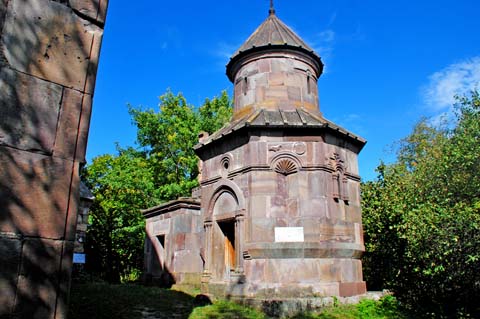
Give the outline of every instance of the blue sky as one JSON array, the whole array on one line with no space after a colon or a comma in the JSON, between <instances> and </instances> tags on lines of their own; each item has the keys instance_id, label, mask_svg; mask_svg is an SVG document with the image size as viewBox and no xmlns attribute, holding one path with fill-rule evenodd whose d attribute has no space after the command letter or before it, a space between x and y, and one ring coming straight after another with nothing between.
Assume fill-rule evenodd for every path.
<instances>
[{"instance_id":1,"label":"blue sky","mask_svg":"<svg viewBox=\"0 0 480 319\"><path fill-rule=\"evenodd\" d=\"M409 134L414 124L423 116L435 118L451 110L452 95L465 93L476 86L480 88L480 0L433 0L401 1L359 0L275 0L276 15L317 51L326 65L325 72L319 80L320 108L324 117L369 140L359 157L360 174L365 181L376 177L375 168L382 159L388 162L394 158L391 149L392 144ZM110 0L98 72L87 152L88 163L97 155L115 152L115 143L125 146L133 146L137 134L127 111L127 104L156 108L159 98L169 87L174 93L182 92L190 103L198 106L208 97L218 96L223 89L232 94L232 86L225 75L225 66L230 56L267 17L270 0L138 1Z\"/></svg>"}]
</instances>

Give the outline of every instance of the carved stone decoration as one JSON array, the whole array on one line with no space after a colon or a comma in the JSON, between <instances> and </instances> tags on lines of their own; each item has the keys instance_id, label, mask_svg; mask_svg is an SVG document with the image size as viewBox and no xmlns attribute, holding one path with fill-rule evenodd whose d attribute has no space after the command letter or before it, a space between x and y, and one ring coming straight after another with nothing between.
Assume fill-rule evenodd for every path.
<instances>
[{"instance_id":1,"label":"carved stone decoration","mask_svg":"<svg viewBox=\"0 0 480 319\"><path fill-rule=\"evenodd\" d=\"M303 155L306 151L307 148L305 143L303 142L296 142L295 144L294 142L293 148L296 154L301 155Z\"/></svg>"},{"instance_id":2,"label":"carved stone decoration","mask_svg":"<svg viewBox=\"0 0 480 319\"><path fill-rule=\"evenodd\" d=\"M341 156L337 153L333 153L332 155L326 158L328 166L335 171L341 171L342 173L346 171L346 167L345 162Z\"/></svg>"},{"instance_id":3,"label":"carved stone decoration","mask_svg":"<svg viewBox=\"0 0 480 319\"><path fill-rule=\"evenodd\" d=\"M333 171L332 175L333 191L332 195L335 200L342 200L347 203L349 199L348 192L348 180L345 176L346 168L345 162L342 158L338 153L333 153L332 156L327 158L328 163L327 164Z\"/></svg>"},{"instance_id":4,"label":"carved stone decoration","mask_svg":"<svg viewBox=\"0 0 480 319\"><path fill-rule=\"evenodd\" d=\"M292 160L288 158L282 158L276 162L274 169L276 172L281 174L286 175L292 174L297 172L298 170L297 164Z\"/></svg>"},{"instance_id":5,"label":"carved stone decoration","mask_svg":"<svg viewBox=\"0 0 480 319\"><path fill-rule=\"evenodd\" d=\"M269 146L269 151L276 152L280 151L282 147L282 145L280 144L278 145L274 145L270 147Z\"/></svg>"},{"instance_id":6,"label":"carved stone decoration","mask_svg":"<svg viewBox=\"0 0 480 319\"><path fill-rule=\"evenodd\" d=\"M221 176L226 177L231 170L233 162L233 156L229 153L223 155L220 160L220 174Z\"/></svg>"},{"instance_id":7,"label":"carved stone decoration","mask_svg":"<svg viewBox=\"0 0 480 319\"><path fill-rule=\"evenodd\" d=\"M230 167L230 158L228 156L224 156L223 158L222 156L221 162L221 166L223 169L228 171Z\"/></svg>"}]
</instances>

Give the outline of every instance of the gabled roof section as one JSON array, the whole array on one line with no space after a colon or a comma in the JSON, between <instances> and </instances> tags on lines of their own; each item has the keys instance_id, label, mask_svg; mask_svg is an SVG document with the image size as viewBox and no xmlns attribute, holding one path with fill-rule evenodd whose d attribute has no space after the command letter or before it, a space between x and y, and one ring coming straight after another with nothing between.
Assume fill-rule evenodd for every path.
<instances>
[{"instance_id":1,"label":"gabled roof section","mask_svg":"<svg viewBox=\"0 0 480 319\"><path fill-rule=\"evenodd\" d=\"M254 128L304 128L325 129L336 132L362 145L366 144L366 140L348 131L318 115L310 112L304 109L297 109L293 111L259 109L251 114L240 119L229 123L211 135L200 143L194 146L194 150L198 150L207 145L235 132L247 127Z\"/></svg>"}]
</instances>

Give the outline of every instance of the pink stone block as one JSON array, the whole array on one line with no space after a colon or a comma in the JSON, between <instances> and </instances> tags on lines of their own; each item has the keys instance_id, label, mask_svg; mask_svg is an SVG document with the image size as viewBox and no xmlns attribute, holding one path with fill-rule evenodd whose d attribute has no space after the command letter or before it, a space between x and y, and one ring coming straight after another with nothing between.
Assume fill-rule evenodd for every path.
<instances>
[{"instance_id":1,"label":"pink stone block","mask_svg":"<svg viewBox=\"0 0 480 319\"><path fill-rule=\"evenodd\" d=\"M72 160L74 159L77 143L78 132L82 109L83 94L77 91L69 89L65 89L63 94L62 103L60 111L59 124L56 134L54 152L54 156L56 156Z\"/></svg>"},{"instance_id":2,"label":"pink stone block","mask_svg":"<svg viewBox=\"0 0 480 319\"><path fill-rule=\"evenodd\" d=\"M270 197L268 196L263 196L259 195L261 196L254 196L250 197L250 203L249 207L250 216L253 218L258 218L256 217L264 218L268 216L269 208L270 204L269 206Z\"/></svg>"},{"instance_id":3,"label":"pink stone block","mask_svg":"<svg viewBox=\"0 0 480 319\"><path fill-rule=\"evenodd\" d=\"M286 74L282 72L278 72L274 73L269 73L268 80L268 84L270 87L277 86L284 86L286 79Z\"/></svg>"},{"instance_id":4,"label":"pink stone block","mask_svg":"<svg viewBox=\"0 0 480 319\"><path fill-rule=\"evenodd\" d=\"M283 72L290 71L291 69L291 65L288 64L288 59L284 58L276 58L274 59L270 59L271 69L271 73Z\"/></svg>"},{"instance_id":5,"label":"pink stone block","mask_svg":"<svg viewBox=\"0 0 480 319\"><path fill-rule=\"evenodd\" d=\"M276 182L273 178L275 173L273 172L256 172L252 177L251 183L250 185L252 194L259 195L269 195L275 192L276 188Z\"/></svg>"},{"instance_id":6,"label":"pink stone block","mask_svg":"<svg viewBox=\"0 0 480 319\"><path fill-rule=\"evenodd\" d=\"M271 69L270 64L270 60L268 59L260 59L262 60L258 60L257 63L258 71L261 73L270 72Z\"/></svg>"},{"instance_id":7,"label":"pink stone block","mask_svg":"<svg viewBox=\"0 0 480 319\"><path fill-rule=\"evenodd\" d=\"M250 220L251 228L251 242L274 242L274 230L275 220L267 218L256 218Z\"/></svg>"},{"instance_id":8,"label":"pink stone block","mask_svg":"<svg viewBox=\"0 0 480 319\"><path fill-rule=\"evenodd\" d=\"M245 275L249 282L252 283L263 283L265 280L265 260L260 260L256 259L254 260L245 260L244 263L244 269Z\"/></svg>"},{"instance_id":9,"label":"pink stone block","mask_svg":"<svg viewBox=\"0 0 480 319\"><path fill-rule=\"evenodd\" d=\"M80 199L79 187L80 187L80 162L74 162L72 174L72 178L71 182L67 214L66 218L65 231L65 239L70 241L74 241L75 239L77 224L77 217L79 209Z\"/></svg>"},{"instance_id":10,"label":"pink stone block","mask_svg":"<svg viewBox=\"0 0 480 319\"><path fill-rule=\"evenodd\" d=\"M55 302L57 297L56 290L59 283L60 271L60 266L62 259L62 255L63 241L43 239L26 239L23 245L22 260L17 286L17 298L14 312L20 315L21 318L53 318L52 308L55 309Z\"/></svg>"},{"instance_id":11,"label":"pink stone block","mask_svg":"<svg viewBox=\"0 0 480 319\"><path fill-rule=\"evenodd\" d=\"M107 6L108 6L108 0L69 0L69 3L72 8L73 9L88 17L93 19L101 23L105 22Z\"/></svg>"},{"instance_id":12,"label":"pink stone block","mask_svg":"<svg viewBox=\"0 0 480 319\"><path fill-rule=\"evenodd\" d=\"M339 286L339 295L342 297L346 297L364 294L366 293L366 283L364 282L355 282L351 283L340 283Z\"/></svg>"},{"instance_id":13,"label":"pink stone block","mask_svg":"<svg viewBox=\"0 0 480 319\"><path fill-rule=\"evenodd\" d=\"M298 199L296 198L290 198L286 200L286 213L289 218L294 218L300 216L299 211L299 206Z\"/></svg>"},{"instance_id":14,"label":"pink stone block","mask_svg":"<svg viewBox=\"0 0 480 319\"><path fill-rule=\"evenodd\" d=\"M12 68L67 87L72 87L81 91L85 90L90 61L95 60L96 56L91 55L95 37L102 34L103 30L72 13L70 8L60 3L46 0L33 0L28 2L15 0L10 2L3 33L3 52ZM98 50L93 49L94 54L98 55Z\"/></svg>"},{"instance_id":15,"label":"pink stone block","mask_svg":"<svg viewBox=\"0 0 480 319\"><path fill-rule=\"evenodd\" d=\"M3 209L2 215L6 217L0 225L0 231L17 233L21 233L27 236L38 236L57 239L65 238L65 226L76 220L76 214L67 220L67 210L72 179L72 174L78 174L73 170L78 168L73 162L65 160L8 148L0 147L0 165L3 169L0 173L0 205Z\"/></svg>"},{"instance_id":16,"label":"pink stone block","mask_svg":"<svg viewBox=\"0 0 480 319\"><path fill-rule=\"evenodd\" d=\"M5 144L20 149L38 151L45 153L51 153L54 147L60 103L62 96L62 87L37 78L13 71L7 68L1 68L0 73L0 106L2 110L2 116L0 116L0 144Z\"/></svg>"},{"instance_id":17,"label":"pink stone block","mask_svg":"<svg viewBox=\"0 0 480 319\"><path fill-rule=\"evenodd\" d=\"M185 249L185 246L186 236L183 232L182 234L176 234L172 235L174 240L173 245L174 245L173 250L176 251Z\"/></svg>"},{"instance_id":18,"label":"pink stone block","mask_svg":"<svg viewBox=\"0 0 480 319\"><path fill-rule=\"evenodd\" d=\"M300 87L296 87L288 86L287 89L288 99L293 102L297 102L302 100L301 91Z\"/></svg>"}]
</instances>

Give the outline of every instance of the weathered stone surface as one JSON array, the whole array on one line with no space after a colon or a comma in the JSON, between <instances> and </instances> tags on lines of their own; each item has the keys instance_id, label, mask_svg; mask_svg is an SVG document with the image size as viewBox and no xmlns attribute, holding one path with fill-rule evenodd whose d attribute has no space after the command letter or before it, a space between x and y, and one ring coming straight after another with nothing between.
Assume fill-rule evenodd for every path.
<instances>
[{"instance_id":1,"label":"weathered stone surface","mask_svg":"<svg viewBox=\"0 0 480 319\"><path fill-rule=\"evenodd\" d=\"M83 92L92 93L94 85L102 32L101 27L104 20L107 2L103 0L71 0L74 11L66 1L30 0L0 0L0 106L2 113L0 125L0 254L3 258L0 262L0 316L24 318L64 318L66 314L78 200L79 166L84 159L91 104L91 93L83 96ZM95 11L97 22L89 22Z\"/></svg>"},{"instance_id":2,"label":"weathered stone surface","mask_svg":"<svg viewBox=\"0 0 480 319\"><path fill-rule=\"evenodd\" d=\"M339 295L342 297L346 297L365 294L367 292L366 287L366 283L364 282L353 282L351 283L340 283L339 286Z\"/></svg>"},{"instance_id":3,"label":"weathered stone surface","mask_svg":"<svg viewBox=\"0 0 480 319\"><path fill-rule=\"evenodd\" d=\"M17 277L19 272L21 259L22 241L21 237L6 233L0 233L0 257L0 270L1 268L0 277L0 317L9 315L13 310L15 301Z\"/></svg>"},{"instance_id":4,"label":"weathered stone surface","mask_svg":"<svg viewBox=\"0 0 480 319\"><path fill-rule=\"evenodd\" d=\"M61 106L60 111L59 125L56 134L54 153L55 156L71 160L74 158L76 149L79 125L79 121L81 120L82 104L84 94L74 90L69 89L65 89Z\"/></svg>"},{"instance_id":5,"label":"weathered stone surface","mask_svg":"<svg viewBox=\"0 0 480 319\"><path fill-rule=\"evenodd\" d=\"M100 23L104 23L105 21L108 2L107 0L69 0L69 3L72 8L73 9L90 18Z\"/></svg>"},{"instance_id":6,"label":"weathered stone surface","mask_svg":"<svg viewBox=\"0 0 480 319\"><path fill-rule=\"evenodd\" d=\"M71 275L71 271L73 264L74 242L70 241L64 241L62 249L62 258L60 266L60 275L59 288L56 301L56 305L55 318L64 318L68 310L69 293L70 289Z\"/></svg>"},{"instance_id":7,"label":"weathered stone surface","mask_svg":"<svg viewBox=\"0 0 480 319\"><path fill-rule=\"evenodd\" d=\"M14 313L22 318L54 318L56 295L56 288L59 283L59 268L62 256L63 241L31 238L33 239L25 239L23 247L20 274L18 280L18 288L15 308Z\"/></svg>"},{"instance_id":8,"label":"weathered stone surface","mask_svg":"<svg viewBox=\"0 0 480 319\"><path fill-rule=\"evenodd\" d=\"M0 147L0 188L0 205L2 212L0 219L0 231L18 233L28 236L40 236L46 238L65 238L65 227L69 197L68 191L71 187L73 162L4 147ZM75 219L72 219L74 225Z\"/></svg>"},{"instance_id":9,"label":"weathered stone surface","mask_svg":"<svg viewBox=\"0 0 480 319\"><path fill-rule=\"evenodd\" d=\"M170 231L170 226L171 220L160 220L162 221L151 222L147 222L147 225L151 227L152 228L146 228L153 234L168 234Z\"/></svg>"},{"instance_id":10,"label":"weathered stone surface","mask_svg":"<svg viewBox=\"0 0 480 319\"><path fill-rule=\"evenodd\" d=\"M252 196L250 199L250 205L249 209L250 215L252 218L259 217L264 217L270 210L269 204L270 200L270 196L265 196L259 195L261 196ZM268 214L267 217L269 217Z\"/></svg>"},{"instance_id":11,"label":"weathered stone surface","mask_svg":"<svg viewBox=\"0 0 480 319\"><path fill-rule=\"evenodd\" d=\"M53 149L62 93L62 87L3 67L0 71L0 107L2 111L2 115L0 118L0 143L6 145L12 146L19 149L38 151L45 153L51 153Z\"/></svg>"},{"instance_id":12,"label":"weathered stone surface","mask_svg":"<svg viewBox=\"0 0 480 319\"><path fill-rule=\"evenodd\" d=\"M181 214L183 215L176 216L173 220L172 232L178 234L183 234L187 233L191 231L192 221L192 216L189 214Z\"/></svg>"},{"instance_id":13,"label":"weathered stone surface","mask_svg":"<svg viewBox=\"0 0 480 319\"><path fill-rule=\"evenodd\" d=\"M94 37L102 35L102 30L96 26L80 18L72 12L70 8L57 2L45 0L11 0L6 18L2 42L5 56L12 68L62 85L84 91L87 79L87 73L94 70L89 68L90 60L95 57L91 53ZM93 93L89 89L86 93ZM94 55L99 53L94 51Z\"/></svg>"},{"instance_id":14,"label":"weathered stone surface","mask_svg":"<svg viewBox=\"0 0 480 319\"><path fill-rule=\"evenodd\" d=\"M96 81L96 77L98 66L100 54L101 45L103 37L103 33L96 29L93 33L92 44L90 50L89 61L87 73L87 78L84 90L87 93L93 95L94 90Z\"/></svg>"},{"instance_id":15,"label":"weathered stone surface","mask_svg":"<svg viewBox=\"0 0 480 319\"><path fill-rule=\"evenodd\" d=\"M3 28L3 25L5 20L5 16L7 11L8 0L1 0L0 3L0 30L4 29Z\"/></svg>"},{"instance_id":16,"label":"weathered stone surface","mask_svg":"<svg viewBox=\"0 0 480 319\"><path fill-rule=\"evenodd\" d=\"M201 273L203 268L203 264L201 260L190 251L188 250L179 251L175 252L174 261L173 265L174 273Z\"/></svg>"},{"instance_id":17,"label":"weathered stone surface","mask_svg":"<svg viewBox=\"0 0 480 319\"><path fill-rule=\"evenodd\" d=\"M68 207L66 219L65 230L63 238L70 241L74 241L76 237L77 215L79 210L80 200L80 163L76 161L73 163L71 177L70 192L68 202ZM69 165L68 161L63 163Z\"/></svg>"}]
</instances>

